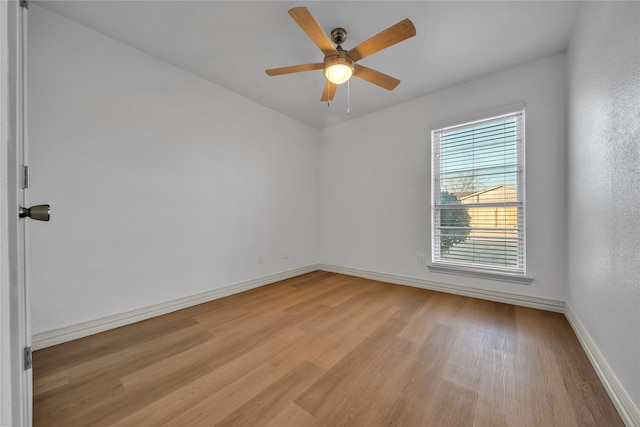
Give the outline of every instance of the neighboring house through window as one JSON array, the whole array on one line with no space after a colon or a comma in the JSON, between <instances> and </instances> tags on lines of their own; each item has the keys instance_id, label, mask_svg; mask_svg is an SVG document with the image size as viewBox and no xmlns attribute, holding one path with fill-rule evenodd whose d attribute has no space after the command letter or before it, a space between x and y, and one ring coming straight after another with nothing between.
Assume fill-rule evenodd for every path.
<instances>
[{"instance_id":1,"label":"neighboring house through window","mask_svg":"<svg viewBox=\"0 0 640 427\"><path fill-rule=\"evenodd\" d=\"M525 275L524 148L525 139L524 124L524 105L520 104L472 120L463 120L432 130L432 264L455 269L485 271L503 274Z\"/></svg>"}]
</instances>

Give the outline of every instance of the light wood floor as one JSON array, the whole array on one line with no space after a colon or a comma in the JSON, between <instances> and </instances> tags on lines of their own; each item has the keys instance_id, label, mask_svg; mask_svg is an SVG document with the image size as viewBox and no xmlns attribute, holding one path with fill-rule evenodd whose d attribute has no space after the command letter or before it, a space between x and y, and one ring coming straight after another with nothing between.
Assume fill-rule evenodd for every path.
<instances>
[{"instance_id":1,"label":"light wood floor","mask_svg":"<svg viewBox=\"0 0 640 427\"><path fill-rule=\"evenodd\" d=\"M34 424L64 426L212 426L442 426L619 426L623 424L564 316L554 313L384 283L325 272L316 272L121 328L34 352Z\"/></svg>"}]
</instances>

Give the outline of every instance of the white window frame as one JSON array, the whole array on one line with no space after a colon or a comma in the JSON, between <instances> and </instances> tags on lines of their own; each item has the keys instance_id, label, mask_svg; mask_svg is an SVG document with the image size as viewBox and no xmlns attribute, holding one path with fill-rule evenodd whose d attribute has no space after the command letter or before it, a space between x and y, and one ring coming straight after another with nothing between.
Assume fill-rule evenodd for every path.
<instances>
[{"instance_id":1,"label":"white window frame","mask_svg":"<svg viewBox=\"0 0 640 427\"><path fill-rule=\"evenodd\" d=\"M529 283L534 279L526 277L526 234L525 171L525 103L519 103L452 120L431 125L431 183L432 187L431 206L431 242L432 264L428 266L431 271L441 273L450 273L483 277L493 279L511 281L521 283ZM518 261L516 267L510 267L461 261L453 261L440 258L440 240L437 236L437 227L439 226L438 211L444 207L439 204L441 190L439 178L441 172L439 139L438 134L457 128L469 127L493 120L512 115L521 115L520 128L517 132L521 137L521 141L517 143L517 205L521 212L518 219Z\"/></svg>"}]
</instances>

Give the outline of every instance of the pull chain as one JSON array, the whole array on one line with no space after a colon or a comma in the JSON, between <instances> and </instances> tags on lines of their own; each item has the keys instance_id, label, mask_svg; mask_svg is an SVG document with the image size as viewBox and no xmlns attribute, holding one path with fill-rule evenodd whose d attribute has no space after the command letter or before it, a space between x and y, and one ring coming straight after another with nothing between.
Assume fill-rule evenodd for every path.
<instances>
[{"instance_id":1,"label":"pull chain","mask_svg":"<svg viewBox=\"0 0 640 427\"><path fill-rule=\"evenodd\" d=\"M347 115L349 115L350 111L350 80L348 80L347 83Z\"/></svg>"},{"instance_id":2,"label":"pull chain","mask_svg":"<svg viewBox=\"0 0 640 427\"><path fill-rule=\"evenodd\" d=\"M347 109L346 114L349 115L350 113L350 81L347 81ZM327 106L330 107L331 105L331 100L328 100L327 102Z\"/></svg>"}]
</instances>

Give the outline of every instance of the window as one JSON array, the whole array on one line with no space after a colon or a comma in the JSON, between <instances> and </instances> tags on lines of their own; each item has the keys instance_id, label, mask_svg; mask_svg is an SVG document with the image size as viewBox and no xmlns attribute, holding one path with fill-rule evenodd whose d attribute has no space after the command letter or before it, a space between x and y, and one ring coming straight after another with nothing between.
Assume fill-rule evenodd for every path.
<instances>
[{"instance_id":1,"label":"window","mask_svg":"<svg viewBox=\"0 0 640 427\"><path fill-rule=\"evenodd\" d=\"M520 105L517 109L504 114L494 114L481 119L436 129L432 133L432 261L434 265L469 270L518 275L525 275L524 153L524 106Z\"/></svg>"}]
</instances>

